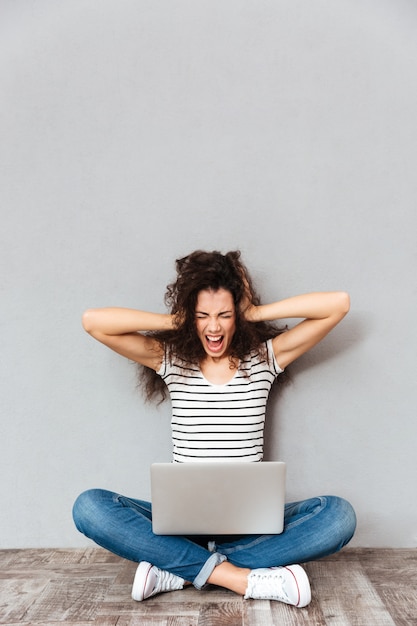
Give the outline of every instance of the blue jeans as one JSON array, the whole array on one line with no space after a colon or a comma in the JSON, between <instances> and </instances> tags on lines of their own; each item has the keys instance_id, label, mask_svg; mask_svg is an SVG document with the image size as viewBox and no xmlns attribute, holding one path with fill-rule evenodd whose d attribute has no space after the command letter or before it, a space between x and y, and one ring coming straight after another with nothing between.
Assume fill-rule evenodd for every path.
<instances>
[{"instance_id":1,"label":"blue jeans","mask_svg":"<svg viewBox=\"0 0 417 626\"><path fill-rule=\"evenodd\" d=\"M349 542L355 532L356 518L353 508L347 501L334 496L324 496L286 504L284 532L279 535L259 535L224 537L190 537L155 535L152 531L152 508L149 502L129 498L106 490L93 489L80 494L73 507L73 516L77 529L99 545L122 557L136 562L147 561L160 568L175 574L192 583L198 589L202 588L216 566L226 560L237 566L251 569L300 563L320 558L338 551Z\"/></svg>"}]
</instances>

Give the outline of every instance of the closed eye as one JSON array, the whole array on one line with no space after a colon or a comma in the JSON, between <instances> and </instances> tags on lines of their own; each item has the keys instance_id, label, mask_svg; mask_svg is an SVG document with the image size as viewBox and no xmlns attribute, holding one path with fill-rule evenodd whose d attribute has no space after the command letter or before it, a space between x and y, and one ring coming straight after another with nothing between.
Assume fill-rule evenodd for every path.
<instances>
[{"instance_id":1,"label":"closed eye","mask_svg":"<svg viewBox=\"0 0 417 626\"><path fill-rule=\"evenodd\" d=\"M223 319L228 319L232 317L233 316L233 312L229 311L225 312L218 313L218 317L220 317ZM209 314L204 312L196 312L195 316L196 316L197 319L204 319L209 317Z\"/></svg>"}]
</instances>

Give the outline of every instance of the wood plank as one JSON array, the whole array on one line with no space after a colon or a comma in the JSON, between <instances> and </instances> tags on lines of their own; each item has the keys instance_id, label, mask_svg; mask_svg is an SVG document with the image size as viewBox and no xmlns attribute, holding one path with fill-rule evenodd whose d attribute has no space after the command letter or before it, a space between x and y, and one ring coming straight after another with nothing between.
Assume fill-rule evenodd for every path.
<instances>
[{"instance_id":1,"label":"wood plank","mask_svg":"<svg viewBox=\"0 0 417 626\"><path fill-rule=\"evenodd\" d=\"M143 618L142 616L130 617L122 616L117 622L117 626L168 626L168 617L149 617ZM184 620L183 624L187 624L188 622Z\"/></svg>"},{"instance_id":2,"label":"wood plank","mask_svg":"<svg viewBox=\"0 0 417 626\"><path fill-rule=\"evenodd\" d=\"M287 626L310 626L314 623L314 626L326 626L326 622L321 609L317 600L313 600L309 606L304 608L298 608L277 602L272 602L271 607L272 619L271 624L278 626L284 625ZM256 624L256 621L252 621L251 624Z\"/></svg>"},{"instance_id":3,"label":"wood plank","mask_svg":"<svg viewBox=\"0 0 417 626\"><path fill-rule=\"evenodd\" d=\"M171 616L169 617L167 622L167 626L198 626L198 616L192 617L192 618L181 615L177 615L179 616Z\"/></svg>"},{"instance_id":4,"label":"wood plank","mask_svg":"<svg viewBox=\"0 0 417 626\"><path fill-rule=\"evenodd\" d=\"M100 548L89 548L85 549L22 549L0 550L0 570L17 564L19 568L23 568L24 566L31 567L39 565L43 566L48 563L59 564L68 564L79 563L85 565L89 563L113 563L121 566L127 562L114 554ZM132 563L133 567L136 564Z\"/></svg>"},{"instance_id":5,"label":"wood plank","mask_svg":"<svg viewBox=\"0 0 417 626\"><path fill-rule=\"evenodd\" d=\"M120 617L117 622L117 626L198 626L198 616L192 617L181 615L174 616L159 617L147 616L149 617L137 616L133 617L125 616ZM106 625L102 625L101 622L99 626L108 626ZM93 625L96 626L96 620Z\"/></svg>"},{"instance_id":6,"label":"wood plank","mask_svg":"<svg viewBox=\"0 0 417 626\"><path fill-rule=\"evenodd\" d=\"M233 601L223 602L208 602L202 605L199 616L198 626L242 626L243 622L242 615L242 604L243 600L237 595L237 599Z\"/></svg>"},{"instance_id":7,"label":"wood plank","mask_svg":"<svg viewBox=\"0 0 417 626\"><path fill-rule=\"evenodd\" d=\"M271 602L258 600L245 600L243 606L243 613L242 626L248 626L255 624L258 626L272 626L275 622L272 613Z\"/></svg>"},{"instance_id":8,"label":"wood plank","mask_svg":"<svg viewBox=\"0 0 417 626\"><path fill-rule=\"evenodd\" d=\"M63 622L67 626L92 626L93 623L94 626L98 626L99 622L98 623L95 619L94 622L88 621L64 621L66 622L61 621L47 621L49 622L33 621L28 622L26 621L20 621L6 622L0 621L3 626L14 626L16 623L19 626L62 626ZM105 621L99 625L102 626L117 626L117 621L115 622L113 617L111 621Z\"/></svg>"}]
</instances>

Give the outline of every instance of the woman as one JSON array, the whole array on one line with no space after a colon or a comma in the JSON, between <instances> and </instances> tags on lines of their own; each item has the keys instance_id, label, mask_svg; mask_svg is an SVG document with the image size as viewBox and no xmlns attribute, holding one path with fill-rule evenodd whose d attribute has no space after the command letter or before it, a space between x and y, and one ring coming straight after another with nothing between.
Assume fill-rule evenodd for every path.
<instances>
[{"instance_id":1,"label":"woman","mask_svg":"<svg viewBox=\"0 0 417 626\"><path fill-rule=\"evenodd\" d=\"M169 391L173 408L172 426L174 462L227 460L254 462L263 461L263 430L267 398L272 384L287 366L323 339L343 318L349 310L349 296L343 292L312 293L261 306L239 252L222 253L197 251L177 261L177 280L168 286L166 301L170 308L170 314L151 313L132 309L110 308L87 310L83 318L83 326L94 338L143 367L142 379L148 399ZM103 490L94 489L81 494L74 505L74 520L78 529L97 543L118 555L139 563L133 584L132 597L140 601L159 593L192 584L199 590L207 583L227 588L247 598L278 600L299 607L307 606L311 598L309 580L300 563L320 558L340 550L353 536L356 523L355 514L349 503L335 496L320 497L285 505L285 530L281 535L195 538L153 535L151 504ZM281 331L272 323L289 317L302 319L292 329Z\"/></svg>"}]
</instances>

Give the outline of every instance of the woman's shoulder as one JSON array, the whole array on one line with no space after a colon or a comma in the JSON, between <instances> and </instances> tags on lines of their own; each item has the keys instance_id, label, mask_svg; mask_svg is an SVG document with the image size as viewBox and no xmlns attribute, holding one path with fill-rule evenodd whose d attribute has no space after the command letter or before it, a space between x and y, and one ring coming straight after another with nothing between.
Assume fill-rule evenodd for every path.
<instances>
[{"instance_id":1,"label":"woman's shoulder","mask_svg":"<svg viewBox=\"0 0 417 626\"><path fill-rule=\"evenodd\" d=\"M165 345L161 365L157 373L163 378L173 374L177 376L194 377L199 374L201 375L200 369L198 364L194 364L184 359L171 350L169 350Z\"/></svg>"},{"instance_id":2,"label":"woman's shoulder","mask_svg":"<svg viewBox=\"0 0 417 626\"><path fill-rule=\"evenodd\" d=\"M276 361L273 348L272 339L267 339L260 344L257 348L255 348L249 353L247 357L241 360L241 366L243 370L253 369L258 370L267 368L270 371L276 376L282 372L283 370Z\"/></svg>"}]
</instances>

